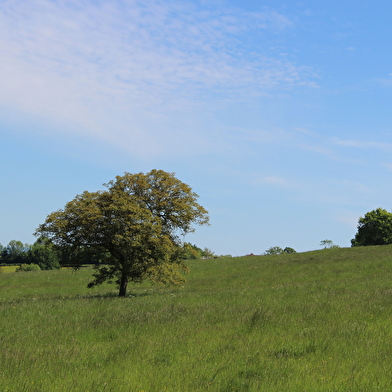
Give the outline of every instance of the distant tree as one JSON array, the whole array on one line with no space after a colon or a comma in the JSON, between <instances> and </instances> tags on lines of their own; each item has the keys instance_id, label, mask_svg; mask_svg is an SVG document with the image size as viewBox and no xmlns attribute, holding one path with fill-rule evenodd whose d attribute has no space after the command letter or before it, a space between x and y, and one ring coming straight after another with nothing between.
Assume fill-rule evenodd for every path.
<instances>
[{"instance_id":1,"label":"distant tree","mask_svg":"<svg viewBox=\"0 0 392 392\"><path fill-rule=\"evenodd\" d=\"M9 263L9 258L8 251L6 247L3 247L1 254L1 262L5 264Z\"/></svg>"},{"instance_id":2,"label":"distant tree","mask_svg":"<svg viewBox=\"0 0 392 392\"><path fill-rule=\"evenodd\" d=\"M28 252L27 259L29 263L37 264L42 270L60 269L60 261L59 252L55 248L53 244L45 238L39 238L33 245Z\"/></svg>"},{"instance_id":3,"label":"distant tree","mask_svg":"<svg viewBox=\"0 0 392 392\"><path fill-rule=\"evenodd\" d=\"M36 234L47 238L60 249L66 252L77 267L80 263L77 256L80 249L90 250L99 260L93 280L87 287L92 287L107 281L115 281L119 286L119 296L125 296L128 282L140 282L148 278L154 281L166 283L174 283L184 281L178 270L188 270L182 259L183 249L179 236L194 231L193 224L208 225L208 212L196 202L198 195L187 185L176 178L173 173L168 173L161 170L153 170L146 174L142 173L134 174L127 173L106 184L107 190L95 192L85 192L66 204L64 209L51 213L43 224L38 227Z\"/></svg>"},{"instance_id":4,"label":"distant tree","mask_svg":"<svg viewBox=\"0 0 392 392\"><path fill-rule=\"evenodd\" d=\"M202 258L207 259L216 257L215 253L210 249L208 248L204 248L202 251Z\"/></svg>"},{"instance_id":5,"label":"distant tree","mask_svg":"<svg viewBox=\"0 0 392 392\"><path fill-rule=\"evenodd\" d=\"M264 252L263 255L274 255L285 254L289 254L296 253L296 252L293 248L289 247L284 248L284 249L278 246L273 246L275 247L271 247Z\"/></svg>"},{"instance_id":6,"label":"distant tree","mask_svg":"<svg viewBox=\"0 0 392 392\"><path fill-rule=\"evenodd\" d=\"M202 257L203 251L202 249L193 244L185 242L183 245L183 253L182 258L185 260L199 259Z\"/></svg>"},{"instance_id":7,"label":"distant tree","mask_svg":"<svg viewBox=\"0 0 392 392\"><path fill-rule=\"evenodd\" d=\"M283 251L285 253L290 254L297 253L294 249L290 247L286 247Z\"/></svg>"},{"instance_id":8,"label":"distant tree","mask_svg":"<svg viewBox=\"0 0 392 392\"><path fill-rule=\"evenodd\" d=\"M327 240L323 240L320 242L320 246L321 246L325 249L330 249L339 248L339 246L334 244L332 240L331 240L325 239Z\"/></svg>"},{"instance_id":9,"label":"distant tree","mask_svg":"<svg viewBox=\"0 0 392 392\"><path fill-rule=\"evenodd\" d=\"M277 246L273 246L275 247L271 247L264 252L264 255L273 255L282 254L284 251L281 247Z\"/></svg>"},{"instance_id":10,"label":"distant tree","mask_svg":"<svg viewBox=\"0 0 392 392\"><path fill-rule=\"evenodd\" d=\"M2 262L10 264L15 264L22 263L26 261L28 252L31 247L29 244L24 244L20 241L15 240L11 240L5 248L3 248L2 255Z\"/></svg>"},{"instance_id":11,"label":"distant tree","mask_svg":"<svg viewBox=\"0 0 392 392\"><path fill-rule=\"evenodd\" d=\"M202 249L193 244L185 242L183 245L183 254L182 258L185 260L198 259L204 258L205 259L210 258L217 257L213 251L208 248L206 248Z\"/></svg>"},{"instance_id":12,"label":"distant tree","mask_svg":"<svg viewBox=\"0 0 392 392\"><path fill-rule=\"evenodd\" d=\"M360 216L357 228L357 232L354 239L351 240L351 246L383 245L392 244L392 214L384 209L378 208L365 214L364 218Z\"/></svg>"}]
</instances>

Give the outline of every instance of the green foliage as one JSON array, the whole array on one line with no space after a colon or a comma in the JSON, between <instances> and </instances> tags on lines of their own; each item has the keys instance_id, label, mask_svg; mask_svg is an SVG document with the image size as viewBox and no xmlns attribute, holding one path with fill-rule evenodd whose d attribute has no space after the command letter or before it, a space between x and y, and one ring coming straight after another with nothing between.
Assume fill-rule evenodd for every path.
<instances>
[{"instance_id":1,"label":"green foliage","mask_svg":"<svg viewBox=\"0 0 392 392\"><path fill-rule=\"evenodd\" d=\"M183 245L183 253L182 258L185 260L192 260L199 259L201 258L203 254L203 250L195 245L190 243L185 242Z\"/></svg>"},{"instance_id":2,"label":"green foliage","mask_svg":"<svg viewBox=\"0 0 392 392\"><path fill-rule=\"evenodd\" d=\"M16 270L16 272L21 272L36 271L40 271L41 269L39 265L37 264L32 263L30 264L21 264Z\"/></svg>"},{"instance_id":3,"label":"green foliage","mask_svg":"<svg viewBox=\"0 0 392 392\"><path fill-rule=\"evenodd\" d=\"M59 259L59 254L51 243L46 239L40 238L32 245L24 244L20 241L13 240L5 247L0 246L1 254L1 262L5 264L38 264L42 270L56 269L60 268Z\"/></svg>"},{"instance_id":4,"label":"green foliage","mask_svg":"<svg viewBox=\"0 0 392 392\"><path fill-rule=\"evenodd\" d=\"M30 248L30 245L26 244L24 244L20 241L15 240L11 240L7 246L7 249L9 254L12 258L17 259L19 256L22 260L24 256L24 254L26 254Z\"/></svg>"},{"instance_id":5,"label":"green foliage","mask_svg":"<svg viewBox=\"0 0 392 392\"><path fill-rule=\"evenodd\" d=\"M289 254L296 253L296 252L293 248L289 247L285 247L284 249L278 246L273 246L275 247L271 247L265 251L263 255L272 255Z\"/></svg>"},{"instance_id":6,"label":"green foliage","mask_svg":"<svg viewBox=\"0 0 392 392\"><path fill-rule=\"evenodd\" d=\"M88 284L90 288L105 282L116 282L119 286L119 296L125 296L128 282L141 282L148 278L154 281L183 283L182 271L188 271L183 261L183 248L179 236L194 231L194 224L208 224L208 212L196 202L198 195L187 185L177 179L173 173L167 173L161 170L153 170L148 173L131 174L127 173L106 184L107 190L95 192L84 192L73 200L67 203L64 209L51 213L43 224L37 229L36 234L45 237L59 248L76 267L81 263L80 254L92 254L97 261L93 281Z\"/></svg>"},{"instance_id":7,"label":"green foliage","mask_svg":"<svg viewBox=\"0 0 392 392\"><path fill-rule=\"evenodd\" d=\"M275 255L282 254L284 250L280 247L278 246L274 246L272 247L271 247L264 252L264 255Z\"/></svg>"},{"instance_id":8,"label":"green foliage","mask_svg":"<svg viewBox=\"0 0 392 392\"><path fill-rule=\"evenodd\" d=\"M188 243L184 243L183 246L183 256L182 256L184 260L206 259L217 257L213 251L208 248L206 248L202 249L193 244Z\"/></svg>"},{"instance_id":9,"label":"green foliage","mask_svg":"<svg viewBox=\"0 0 392 392\"><path fill-rule=\"evenodd\" d=\"M188 262L192 269L186 287L152 286L147 282L129 287L129 298L116 298L116 288L105 285L89 290L83 286L91 273L91 268L83 268L76 274L68 269L32 274L1 274L0 279L0 316L1 322L0 379L1 391L38 391L42 392L97 391L127 392L132 391L212 392L234 391L255 392L298 391L323 392L392 391L392 381L390 374L392 308L391 303L392 246L343 248L330 252L323 250L279 256L254 256L224 259L194 260Z\"/></svg>"},{"instance_id":10,"label":"green foliage","mask_svg":"<svg viewBox=\"0 0 392 392\"><path fill-rule=\"evenodd\" d=\"M210 249L208 248L204 248L202 251L201 258L205 259L217 257L214 252Z\"/></svg>"},{"instance_id":11,"label":"green foliage","mask_svg":"<svg viewBox=\"0 0 392 392\"><path fill-rule=\"evenodd\" d=\"M355 236L351 241L352 246L386 245L388 244L392 244L392 214L384 209L378 208L365 214L365 216L360 218L357 228L358 230Z\"/></svg>"},{"instance_id":12,"label":"green foliage","mask_svg":"<svg viewBox=\"0 0 392 392\"><path fill-rule=\"evenodd\" d=\"M13 264L23 263L28 262L28 256L27 258L28 252L31 247L29 244L24 244L20 241L15 240L11 240L6 247L2 247L2 251L1 255L2 263Z\"/></svg>"},{"instance_id":13,"label":"green foliage","mask_svg":"<svg viewBox=\"0 0 392 392\"><path fill-rule=\"evenodd\" d=\"M54 250L53 246L37 245L35 243L28 253L28 258L30 262L38 265L43 270L59 269L60 267L58 253Z\"/></svg>"},{"instance_id":14,"label":"green foliage","mask_svg":"<svg viewBox=\"0 0 392 392\"><path fill-rule=\"evenodd\" d=\"M27 263L33 263L39 265L42 270L60 269L60 256L59 252L55 248L54 246L47 238L41 237L36 240L36 241L30 248L27 253L26 257Z\"/></svg>"},{"instance_id":15,"label":"green foliage","mask_svg":"<svg viewBox=\"0 0 392 392\"><path fill-rule=\"evenodd\" d=\"M340 248L339 246L334 244L331 240L325 239L327 240L324 240L320 242L320 246L321 246L325 249L333 249Z\"/></svg>"}]
</instances>

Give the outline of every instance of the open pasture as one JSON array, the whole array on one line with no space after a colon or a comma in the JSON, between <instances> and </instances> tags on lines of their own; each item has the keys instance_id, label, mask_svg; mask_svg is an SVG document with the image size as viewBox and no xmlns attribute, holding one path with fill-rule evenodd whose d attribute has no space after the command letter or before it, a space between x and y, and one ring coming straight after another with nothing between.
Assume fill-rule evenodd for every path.
<instances>
[{"instance_id":1,"label":"open pasture","mask_svg":"<svg viewBox=\"0 0 392 392\"><path fill-rule=\"evenodd\" d=\"M79 271L63 270L0 274L0 391L31 392L73 391L94 392L105 391L120 392L273 391L392 391L391 365L392 347L392 246L324 250L290 255L245 257L190 261L191 272L183 288L152 286L146 284L130 286L128 298L118 298L116 288L107 284L89 291L86 286L92 271L86 267Z\"/></svg>"},{"instance_id":2,"label":"open pasture","mask_svg":"<svg viewBox=\"0 0 392 392\"><path fill-rule=\"evenodd\" d=\"M8 273L15 272L17 268L17 266L0 266L0 273Z\"/></svg>"}]
</instances>

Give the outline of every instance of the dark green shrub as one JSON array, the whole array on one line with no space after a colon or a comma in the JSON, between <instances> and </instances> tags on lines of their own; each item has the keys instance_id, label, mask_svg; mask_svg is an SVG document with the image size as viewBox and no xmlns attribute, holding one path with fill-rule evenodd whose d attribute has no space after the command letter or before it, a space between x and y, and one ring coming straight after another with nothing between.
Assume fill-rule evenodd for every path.
<instances>
[{"instance_id":1,"label":"dark green shrub","mask_svg":"<svg viewBox=\"0 0 392 392\"><path fill-rule=\"evenodd\" d=\"M39 245L34 244L32 248L28 253L30 263L38 265L40 269L44 270L59 269L60 267L59 258L57 253L52 247L43 245Z\"/></svg>"}]
</instances>

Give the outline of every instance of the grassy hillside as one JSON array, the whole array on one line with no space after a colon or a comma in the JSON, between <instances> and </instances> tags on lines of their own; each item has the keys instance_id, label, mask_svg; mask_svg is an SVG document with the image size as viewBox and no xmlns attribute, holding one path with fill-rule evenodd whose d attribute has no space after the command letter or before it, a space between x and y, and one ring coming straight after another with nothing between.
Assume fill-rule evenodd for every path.
<instances>
[{"instance_id":1,"label":"grassy hillside","mask_svg":"<svg viewBox=\"0 0 392 392\"><path fill-rule=\"evenodd\" d=\"M85 288L91 274L88 267L76 273L69 270L0 274L0 391L89 391L138 392L173 391L177 392L216 391L392 391L391 365L392 345L392 246L380 246L316 251L299 254L276 256L256 256L188 262L192 271L184 288L156 287L145 284L131 287L129 298L116 298L116 287L106 285L90 291Z\"/></svg>"}]
</instances>

